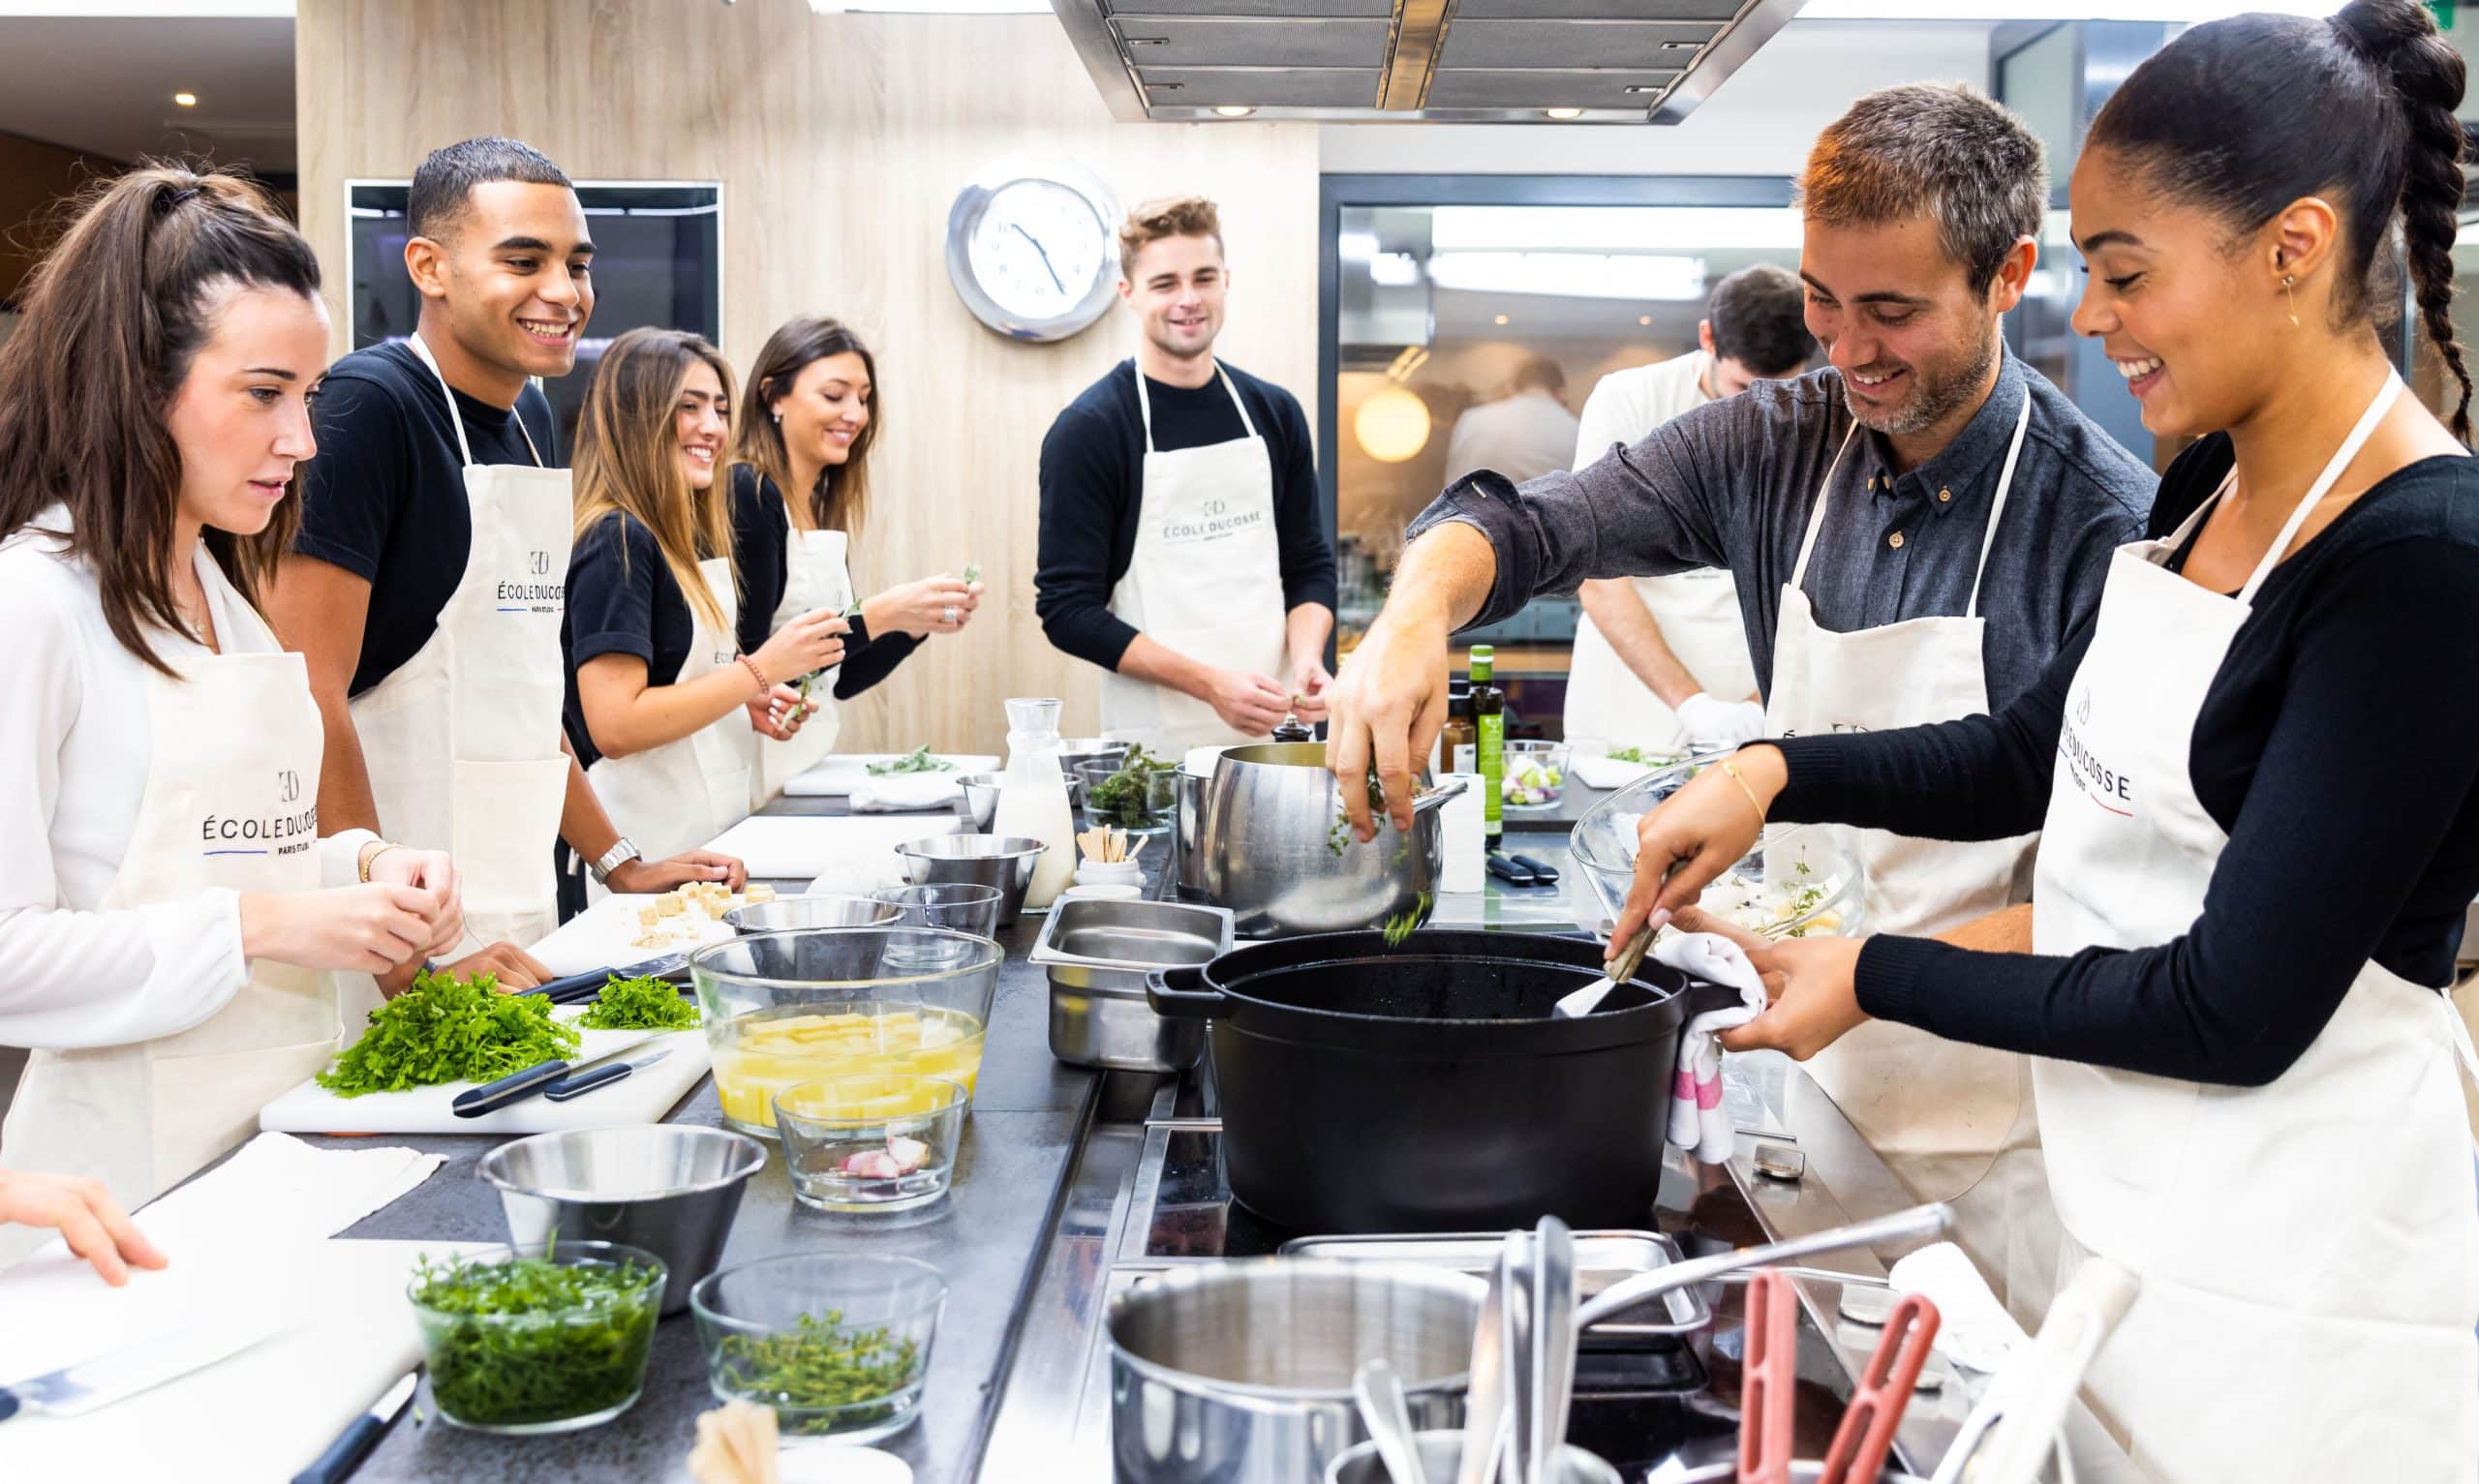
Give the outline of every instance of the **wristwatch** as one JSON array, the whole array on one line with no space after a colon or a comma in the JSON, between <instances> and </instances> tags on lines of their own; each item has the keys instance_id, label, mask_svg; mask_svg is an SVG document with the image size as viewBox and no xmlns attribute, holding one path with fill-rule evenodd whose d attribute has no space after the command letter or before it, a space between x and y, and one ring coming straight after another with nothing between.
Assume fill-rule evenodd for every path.
<instances>
[{"instance_id":1,"label":"wristwatch","mask_svg":"<svg viewBox=\"0 0 2479 1484\"><path fill-rule=\"evenodd\" d=\"M629 862L643 859L642 851L624 834L601 857L590 863L589 869L597 883L607 887L611 873Z\"/></svg>"}]
</instances>

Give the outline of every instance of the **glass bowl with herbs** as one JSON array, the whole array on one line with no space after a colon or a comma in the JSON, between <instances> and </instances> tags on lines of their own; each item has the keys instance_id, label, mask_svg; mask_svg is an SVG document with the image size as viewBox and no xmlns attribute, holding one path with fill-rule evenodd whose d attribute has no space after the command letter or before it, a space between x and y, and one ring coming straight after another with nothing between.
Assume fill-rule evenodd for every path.
<instances>
[{"instance_id":1,"label":"glass bowl with herbs","mask_svg":"<svg viewBox=\"0 0 2479 1484\"><path fill-rule=\"evenodd\" d=\"M1851 832L1835 824L1780 824L1767 826L1756 849L1703 891L1699 906L1769 939L1821 935L1854 935L1864 930L1867 882ZM1700 759L1664 768L1602 800L1585 812L1570 834L1570 858L1593 888L1607 920L1614 921L1632 887L1638 846L1637 830L1644 816L1706 766Z\"/></svg>"},{"instance_id":2,"label":"glass bowl with herbs","mask_svg":"<svg viewBox=\"0 0 2479 1484\"><path fill-rule=\"evenodd\" d=\"M692 1290L691 1305L713 1392L721 1401L743 1400L774 1408L783 1434L863 1443L889 1438L917 1421L924 1381L948 1286L929 1263L903 1257L809 1253L761 1259L711 1275Z\"/></svg>"},{"instance_id":3,"label":"glass bowl with herbs","mask_svg":"<svg viewBox=\"0 0 2479 1484\"><path fill-rule=\"evenodd\" d=\"M1176 804L1177 763L1149 756L1140 747L1131 748L1122 758L1084 762L1077 767L1087 829L1109 828L1132 834L1155 835L1170 829Z\"/></svg>"},{"instance_id":4,"label":"glass bowl with herbs","mask_svg":"<svg viewBox=\"0 0 2479 1484\"><path fill-rule=\"evenodd\" d=\"M509 1435L554 1434L596 1426L624 1413L639 1396L668 1271L660 1258L638 1249L612 1243L556 1241L490 1249L442 1261L421 1257L408 1290L422 1336L433 1399L447 1421L472 1430Z\"/></svg>"}]
</instances>

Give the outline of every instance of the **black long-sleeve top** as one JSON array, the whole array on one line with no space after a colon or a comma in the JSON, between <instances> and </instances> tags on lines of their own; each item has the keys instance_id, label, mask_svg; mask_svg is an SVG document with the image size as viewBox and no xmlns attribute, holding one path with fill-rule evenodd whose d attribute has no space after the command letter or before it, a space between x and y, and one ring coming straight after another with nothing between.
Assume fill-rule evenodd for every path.
<instances>
[{"instance_id":1,"label":"black long-sleeve top","mask_svg":"<svg viewBox=\"0 0 2479 1484\"><path fill-rule=\"evenodd\" d=\"M2196 1081L2253 1086L2278 1078L2320 1033L2368 959L2421 985L2448 985L2466 910L2479 890L2479 460L2446 457L2418 462L2375 485L2270 574L2205 695L2188 756L2196 797L2228 836L2194 925L2171 942L2134 950L2089 949L2067 957L1973 953L1929 940L1879 934L1860 952L1855 990L1866 1013L1969 1043ZM2039 828L2047 807L2066 695L2092 638L2088 620L2035 688L1996 713L1935 726L1783 741L1790 780L1773 812L1785 820L1831 820L1940 839L1994 839ZM2175 529L2218 485L2234 459L2225 435L2191 446L2164 476L2151 525L2156 537Z\"/></svg>"},{"instance_id":2,"label":"black long-sleeve top","mask_svg":"<svg viewBox=\"0 0 2479 1484\"><path fill-rule=\"evenodd\" d=\"M1040 507L1035 609L1052 645L1070 654L1114 671L1138 630L1108 611L1112 591L1132 562L1142 493L1146 432L1138 401L1135 363L1130 359L1100 378L1060 413L1045 438L1039 460ZM1272 465L1274 517L1286 611L1309 602L1332 608L1336 600L1336 564L1319 500L1312 439L1301 407L1290 392L1223 363ZM1167 451L1225 442L1246 436L1239 411L1218 377L1200 388L1182 388L1147 379L1155 449Z\"/></svg>"},{"instance_id":3,"label":"black long-sleeve top","mask_svg":"<svg viewBox=\"0 0 2479 1484\"><path fill-rule=\"evenodd\" d=\"M739 584L738 635L743 653L753 653L772 636L772 616L780 603L788 579L788 530L783 497L776 484L749 465L737 465L731 469L732 517ZM832 693L840 700L857 696L890 676L922 642L906 632L871 636L868 645L848 649L837 672Z\"/></svg>"}]
</instances>

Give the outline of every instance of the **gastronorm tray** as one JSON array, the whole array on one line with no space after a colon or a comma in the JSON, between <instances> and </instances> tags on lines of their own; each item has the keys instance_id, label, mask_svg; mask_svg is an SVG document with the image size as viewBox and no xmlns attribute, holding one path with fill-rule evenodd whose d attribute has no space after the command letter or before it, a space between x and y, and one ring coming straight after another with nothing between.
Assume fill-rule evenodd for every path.
<instances>
[{"instance_id":1,"label":"gastronorm tray","mask_svg":"<svg viewBox=\"0 0 2479 1484\"><path fill-rule=\"evenodd\" d=\"M1299 1237L1281 1245L1279 1255L1425 1263L1485 1277L1496 1266L1503 1245L1502 1232ZM1680 1250L1670 1235L1645 1230L1604 1229L1574 1232L1576 1295L1579 1303L1626 1279L1682 1260ZM1660 1320L1638 1317L1606 1320L1584 1332L1603 1341L1634 1341L1699 1330L1712 1322L1712 1309L1695 1286L1663 1295L1668 1317Z\"/></svg>"}]
</instances>

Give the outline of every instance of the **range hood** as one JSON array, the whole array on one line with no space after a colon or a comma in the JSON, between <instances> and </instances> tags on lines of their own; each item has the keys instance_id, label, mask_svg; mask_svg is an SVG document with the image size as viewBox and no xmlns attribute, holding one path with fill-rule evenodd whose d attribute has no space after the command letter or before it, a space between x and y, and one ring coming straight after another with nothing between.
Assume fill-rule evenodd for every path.
<instances>
[{"instance_id":1,"label":"range hood","mask_svg":"<svg viewBox=\"0 0 2479 1484\"><path fill-rule=\"evenodd\" d=\"M1258 120L1676 123L1707 97L1797 12L1804 0L1053 0L1054 8L1116 117L1125 121Z\"/></svg>"}]
</instances>

